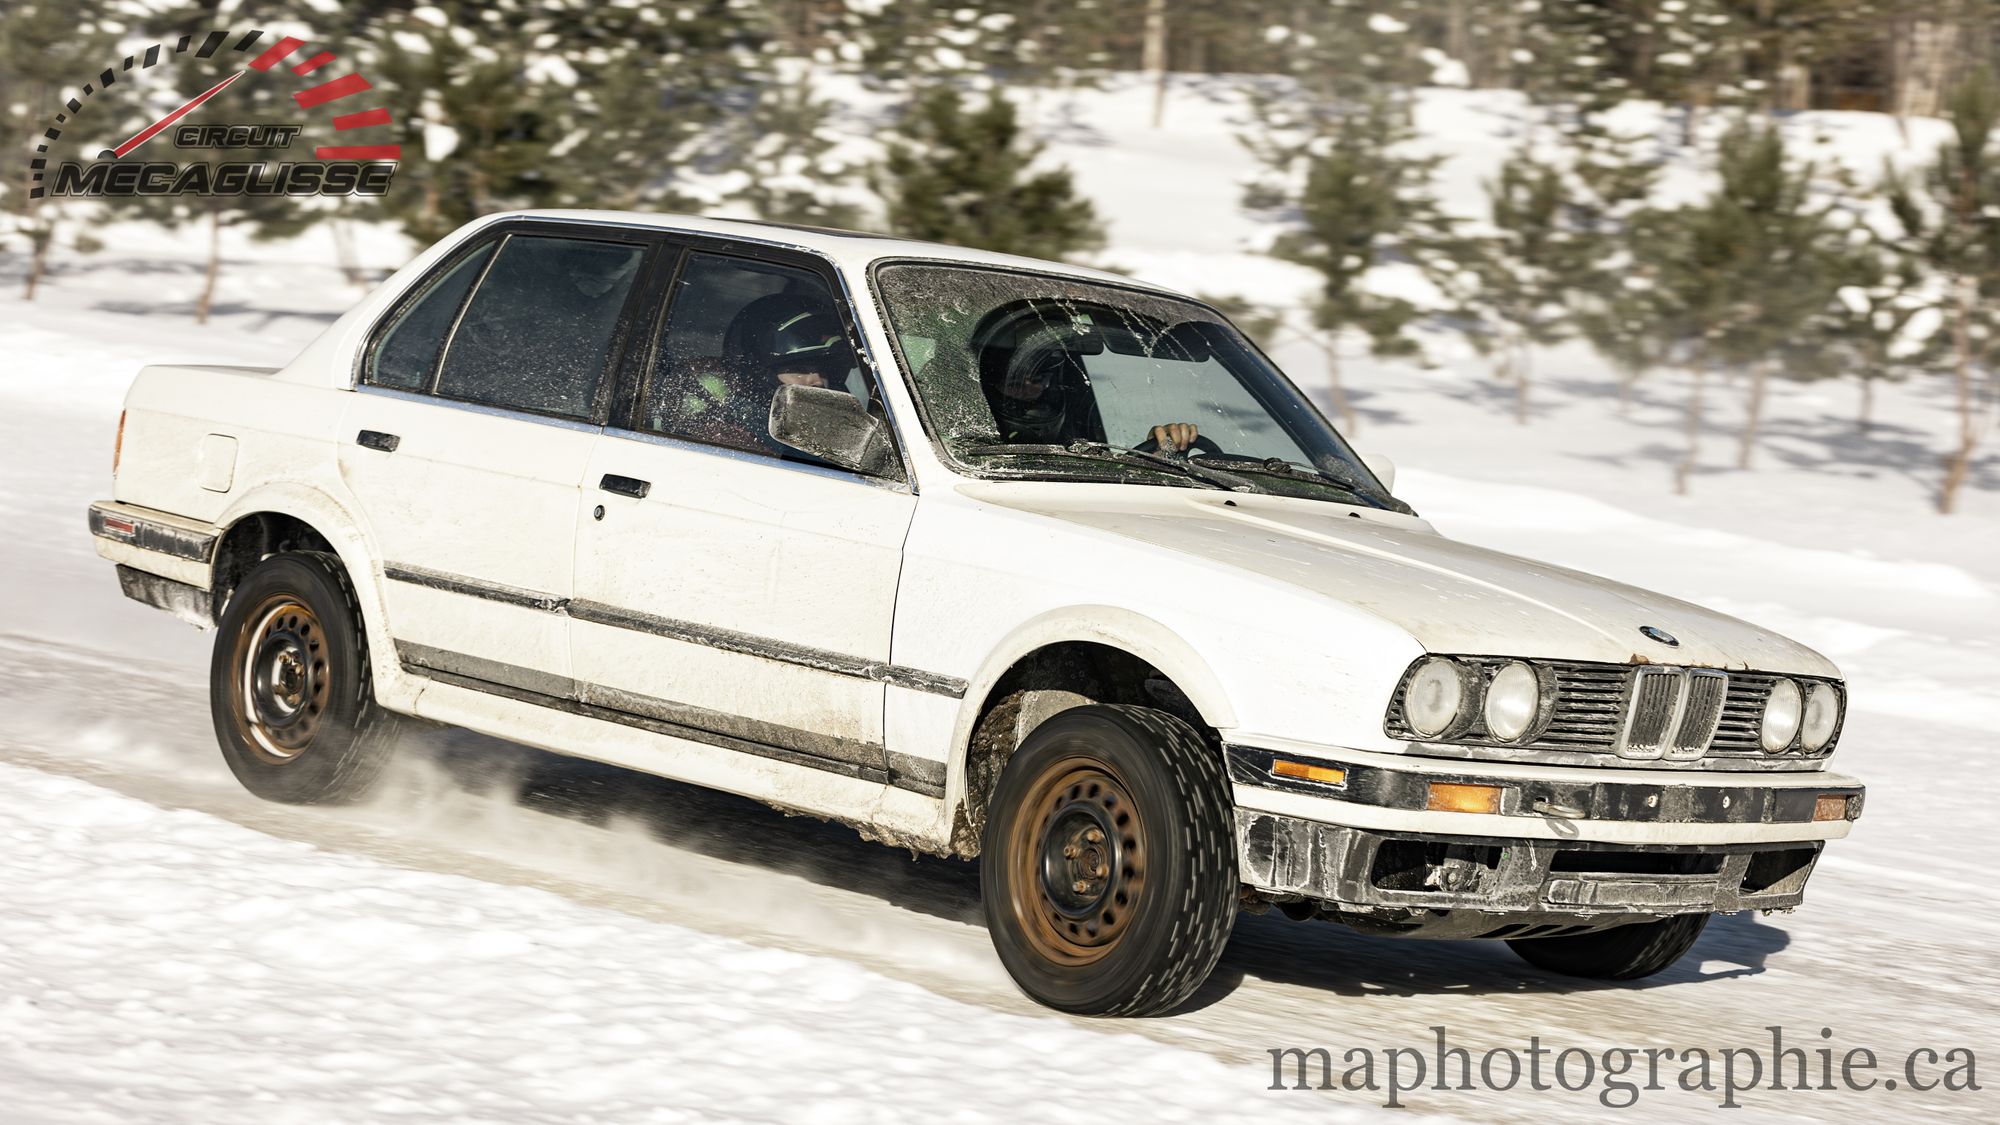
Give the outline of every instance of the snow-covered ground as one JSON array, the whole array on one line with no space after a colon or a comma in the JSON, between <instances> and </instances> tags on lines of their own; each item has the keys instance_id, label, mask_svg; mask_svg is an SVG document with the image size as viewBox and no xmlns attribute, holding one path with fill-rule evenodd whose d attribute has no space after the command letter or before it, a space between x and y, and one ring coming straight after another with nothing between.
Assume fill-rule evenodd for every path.
<instances>
[{"instance_id":1,"label":"snow-covered ground","mask_svg":"<svg viewBox=\"0 0 2000 1125\"><path fill-rule=\"evenodd\" d=\"M338 278L325 232L280 245L230 241L215 321L192 325L200 237L118 227L89 258L67 253L33 305L14 299L19 257L0 257L0 321L10 358L0 380L0 846L0 1104L5 1121L700 1120L1048 1119L1076 1112L1191 1119L1375 1116L1381 1094L1270 1090L1270 1047L1426 1047L1437 1024L1467 1047L1757 1047L1781 1024L1789 1042L1867 1048L1896 1061L1917 1047L1999 1049L2000 909L1985 768L2000 740L2000 434L1952 518L1930 508L1950 418L1945 386L1885 387L1873 428L1856 428L1852 384L1780 385L1753 471L1734 470L1735 403L1722 391L1690 496L1669 491L1682 423L1675 380L1649 376L1624 414L1604 366L1575 348L1544 355L1533 419L1520 427L1481 362L1440 345L1435 368L1359 362L1346 371L1362 444L1401 463L1400 493L1448 534L1661 589L1769 625L1822 649L1848 673L1854 706L1837 765L1871 783L1868 811L1852 839L1833 845L1797 914L1719 919L1684 964L1640 986L1593 986L1530 972L1499 945L1395 942L1273 916L1243 917L1216 980L1175 1018L1113 1025L1056 1017L1019 998L988 951L971 865L910 857L755 805L460 735L425 738L376 804L349 811L276 809L242 795L215 756L204 691L207 636L121 599L83 531L82 507L105 492L118 399L136 366L153 361L282 362L357 295ZM1171 285L1276 300L1301 288L1296 270L1252 253L1264 233L1237 211L1236 106L1223 83L1176 89L1163 130L1149 129L1150 91L1134 86L1034 101L1033 116L1111 222L1107 260ZM1747 1097L1749 1120L1997 1119L1989 1094L1760 1092ZM1493 94L1439 92L1424 102L1427 136L1454 157L1442 173L1448 203L1469 212L1512 118ZM1413 1109L1473 1120L1591 1120L1605 1113L1594 1091L1407 1094ZM1900 143L1892 125L1865 115L1818 114L1792 124L1837 134L1842 156L1871 167ZM1671 1090L1645 1093L1640 1110L1692 1117L1719 1097ZM1309 351L1280 347L1277 355L1309 389L1325 378ZM379 232L363 244L370 265L394 267L409 248ZM865 135L873 110L858 99L848 125Z\"/></svg>"}]
</instances>

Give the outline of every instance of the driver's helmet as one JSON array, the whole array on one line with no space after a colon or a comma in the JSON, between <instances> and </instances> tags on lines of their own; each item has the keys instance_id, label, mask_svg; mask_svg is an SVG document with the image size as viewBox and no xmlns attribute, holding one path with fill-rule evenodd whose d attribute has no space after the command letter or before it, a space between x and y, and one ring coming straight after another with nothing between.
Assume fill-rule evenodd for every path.
<instances>
[{"instance_id":1,"label":"driver's helmet","mask_svg":"<svg viewBox=\"0 0 2000 1125\"><path fill-rule=\"evenodd\" d=\"M855 363L841 322L827 301L809 293L778 293L759 298L746 305L731 322L724 345L728 354L741 360L751 373L774 385L782 375L793 373L818 373L829 387L842 384Z\"/></svg>"},{"instance_id":2,"label":"driver's helmet","mask_svg":"<svg viewBox=\"0 0 2000 1125\"><path fill-rule=\"evenodd\" d=\"M1084 431L1088 378L1079 355L1067 345L1072 333L1061 325L1035 324L1012 340L990 340L980 353L982 390L993 413L1002 442L1021 444L1063 444Z\"/></svg>"}]
</instances>

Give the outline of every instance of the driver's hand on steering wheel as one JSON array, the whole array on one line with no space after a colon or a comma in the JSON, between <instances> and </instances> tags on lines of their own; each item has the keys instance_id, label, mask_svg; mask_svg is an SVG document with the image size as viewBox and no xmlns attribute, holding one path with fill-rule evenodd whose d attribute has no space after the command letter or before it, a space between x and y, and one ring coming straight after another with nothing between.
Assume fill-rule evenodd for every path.
<instances>
[{"instance_id":1,"label":"driver's hand on steering wheel","mask_svg":"<svg viewBox=\"0 0 2000 1125\"><path fill-rule=\"evenodd\" d=\"M1198 436L1197 426L1189 423L1170 423L1154 426L1149 434L1149 438L1161 453L1179 453L1191 449Z\"/></svg>"}]
</instances>

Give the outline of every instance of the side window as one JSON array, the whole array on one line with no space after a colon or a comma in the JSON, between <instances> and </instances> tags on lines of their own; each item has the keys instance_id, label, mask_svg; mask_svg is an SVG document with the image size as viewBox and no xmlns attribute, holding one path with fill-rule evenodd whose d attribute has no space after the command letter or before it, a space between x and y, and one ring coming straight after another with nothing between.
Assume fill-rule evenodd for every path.
<instances>
[{"instance_id":1,"label":"side window","mask_svg":"<svg viewBox=\"0 0 2000 1125\"><path fill-rule=\"evenodd\" d=\"M697 252L690 253L671 294L667 323L649 377L640 425L650 431L757 453L799 458L803 455L772 440L767 426L771 401L779 385L797 384L844 389L870 406L869 385L860 370L838 314L838 301L820 274L801 268Z\"/></svg>"},{"instance_id":2,"label":"side window","mask_svg":"<svg viewBox=\"0 0 2000 1125\"><path fill-rule=\"evenodd\" d=\"M512 235L504 242L449 340L437 384L437 394L454 399L575 418L585 418L593 412L621 311L638 275L644 249L634 245L535 235Z\"/></svg>"},{"instance_id":3,"label":"side window","mask_svg":"<svg viewBox=\"0 0 2000 1125\"><path fill-rule=\"evenodd\" d=\"M425 391L448 333L468 290L475 283L492 251L490 243L462 259L410 304L381 336L365 362L363 381L380 386L413 391Z\"/></svg>"}]
</instances>

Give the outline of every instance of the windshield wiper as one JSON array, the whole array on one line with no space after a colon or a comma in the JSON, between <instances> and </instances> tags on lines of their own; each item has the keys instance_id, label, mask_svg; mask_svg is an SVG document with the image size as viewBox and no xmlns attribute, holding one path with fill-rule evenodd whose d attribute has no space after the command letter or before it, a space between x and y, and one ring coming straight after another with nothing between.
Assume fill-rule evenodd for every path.
<instances>
[{"instance_id":1,"label":"windshield wiper","mask_svg":"<svg viewBox=\"0 0 2000 1125\"><path fill-rule=\"evenodd\" d=\"M1225 472L1192 464L1187 460L1139 450L1112 446L1104 442L1077 440L1064 445L1048 444L986 444L973 447L967 451L980 455L1034 454L1071 456L1093 460L1166 469L1208 488L1241 492L1256 491L1250 483Z\"/></svg>"},{"instance_id":2,"label":"windshield wiper","mask_svg":"<svg viewBox=\"0 0 2000 1125\"><path fill-rule=\"evenodd\" d=\"M1374 506L1395 507L1399 502L1315 466L1302 465L1280 458L1273 457L1259 461L1224 461L1228 471L1254 475L1265 475L1305 480L1331 486ZM1189 460L1212 471L1217 467L1217 459L1205 456L1195 456Z\"/></svg>"}]
</instances>

